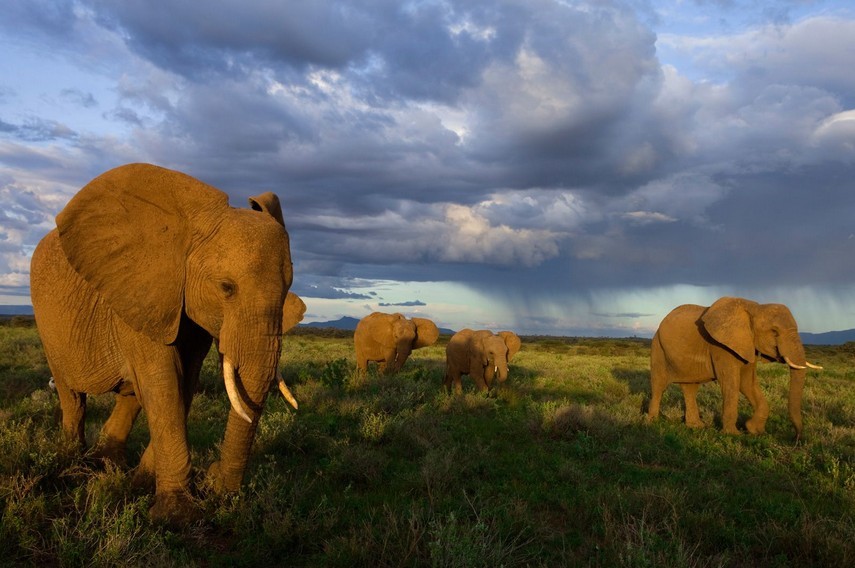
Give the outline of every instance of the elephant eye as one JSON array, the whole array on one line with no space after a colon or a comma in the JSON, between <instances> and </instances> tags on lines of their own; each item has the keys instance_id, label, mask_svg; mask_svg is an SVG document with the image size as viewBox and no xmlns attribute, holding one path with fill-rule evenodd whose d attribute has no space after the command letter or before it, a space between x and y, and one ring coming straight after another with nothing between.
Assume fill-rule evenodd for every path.
<instances>
[{"instance_id":1,"label":"elephant eye","mask_svg":"<svg viewBox=\"0 0 855 568\"><path fill-rule=\"evenodd\" d=\"M222 280L219 284L221 290L226 298L233 296L236 290L236 284L229 280Z\"/></svg>"}]
</instances>

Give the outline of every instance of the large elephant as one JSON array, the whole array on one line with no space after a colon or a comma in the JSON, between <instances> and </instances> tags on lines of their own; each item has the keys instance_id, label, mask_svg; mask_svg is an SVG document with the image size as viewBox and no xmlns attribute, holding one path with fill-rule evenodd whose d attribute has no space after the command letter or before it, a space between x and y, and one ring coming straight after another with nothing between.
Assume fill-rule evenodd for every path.
<instances>
[{"instance_id":1,"label":"large elephant","mask_svg":"<svg viewBox=\"0 0 855 568\"><path fill-rule=\"evenodd\" d=\"M416 317L409 319L399 313L390 314L379 312L375 312L361 319L355 330L354 341L357 366L361 372L366 372L369 362L377 362L382 373L394 373L401 369L413 349L423 348L434 344L438 339L439 331L436 325L429 319Z\"/></svg>"},{"instance_id":2,"label":"large elephant","mask_svg":"<svg viewBox=\"0 0 855 568\"><path fill-rule=\"evenodd\" d=\"M231 407L218 461L207 470L212 486L221 491L239 489L266 396L274 380L289 401L295 402L278 372L285 300L293 277L290 247L278 197L271 192L250 199L251 210L230 208L226 194L187 175L148 164L128 164L99 175L76 194L57 217L57 228L46 235L34 252L31 267L31 292L37 325L60 400L63 432L85 445L84 424L87 394L116 392L116 405L100 436L106 447L121 451L140 408L146 412L151 439L138 468L155 476L155 501L150 511L152 519L187 520L198 514L189 493L191 464L185 424L203 360L215 338L224 360L224 380Z\"/></svg>"},{"instance_id":3,"label":"large elephant","mask_svg":"<svg viewBox=\"0 0 855 568\"><path fill-rule=\"evenodd\" d=\"M723 401L722 424L724 432L737 433L737 412L739 393L743 393L754 409L754 415L745 423L749 433L763 433L770 409L757 381L756 366L758 358L787 364L790 368L789 415L799 438L802 430L801 404L807 367L822 368L807 362L795 319L787 307L780 304L763 304L740 298L722 297L710 306L684 305L677 307L663 319L653 339L651 354L651 396L647 420L655 419L659 414L661 398L666 387L672 382L680 385L684 395L686 424L693 427L701 426L696 397L700 383L717 380L721 386Z\"/></svg>"},{"instance_id":4,"label":"large elephant","mask_svg":"<svg viewBox=\"0 0 855 568\"><path fill-rule=\"evenodd\" d=\"M521 347L521 339L512 331L501 331L496 334L488 330L479 330L463 329L453 335L446 348L446 371L443 385L449 390L453 382L456 393L462 393L461 376L468 374L474 381L478 390L485 391L492 387L494 378L497 374L499 383L506 382L508 375L508 364Z\"/></svg>"}]
</instances>

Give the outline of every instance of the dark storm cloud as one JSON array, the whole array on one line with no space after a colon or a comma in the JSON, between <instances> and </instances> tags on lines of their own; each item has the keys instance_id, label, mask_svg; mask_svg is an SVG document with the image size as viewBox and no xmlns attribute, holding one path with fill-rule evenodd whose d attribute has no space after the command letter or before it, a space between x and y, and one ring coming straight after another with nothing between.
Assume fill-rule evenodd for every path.
<instances>
[{"instance_id":1,"label":"dark storm cloud","mask_svg":"<svg viewBox=\"0 0 855 568\"><path fill-rule=\"evenodd\" d=\"M604 288L653 288L677 284L738 286L841 284L855 280L855 265L841 260L853 255L851 179L855 179L855 80L847 57L855 48L855 21L827 16L787 24L794 2L779 3L775 16L763 15L772 3L753 3L749 17L764 23L743 34L658 37L647 23L656 19L646 2L471 1L367 2L181 1L162 11L141 0L114 2L84 0L34 8L15 1L3 29L60 46L51 36L64 20L63 36L91 45L117 46L115 62L105 49L99 65L123 71L114 80L118 103L111 107L101 92L63 87L66 98L102 113L130 133L120 141L74 131L54 117L0 119L0 158L20 172L37 170L68 183L72 163L78 188L107 166L143 159L185 171L230 193L233 206L245 206L247 197L270 189L280 194L294 252L296 293L315 298L367 300L365 281L448 280L533 305L539 299ZM657 48L664 44L694 62L693 78L658 59ZM646 317L646 312L593 310L604 319ZM726 11L729 2L708 1L708 7ZM78 56L91 66L86 48Z\"/></svg>"},{"instance_id":2,"label":"dark storm cloud","mask_svg":"<svg viewBox=\"0 0 855 568\"><path fill-rule=\"evenodd\" d=\"M300 296L328 299L359 300L366 300L373 299L371 295L353 292L347 289L348 286L341 280L328 277L318 277L303 274L296 277L292 286L291 291Z\"/></svg>"},{"instance_id":3,"label":"dark storm cloud","mask_svg":"<svg viewBox=\"0 0 855 568\"><path fill-rule=\"evenodd\" d=\"M0 29L5 28L11 33L32 37L54 38L58 40L66 40L73 35L73 22L77 19L74 13L74 2L69 0L12 0L4 2L3 16L0 20Z\"/></svg>"},{"instance_id":4,"label":"dark storm cloud","mask_svg":"<svg viewBox=\"0 0 855 568\"><path fill-rule=\"evenodd\" d=\"M243 75L246 67L262 62L271 61L300 68L311 65L336 68L344 66L355 58L360 58L370 44L375 30L370 16L358 2L348 3L320 0L309 2L283 2L272 0L249 3L238 0L216 0L202 4L189 1L171 2L168 9L153 9L151 3L141 0L118 2L92 0L86 3L94 9L103 25L120 30L128 36L130 46L146 58L165 68L186 76L197 76L206 73Z\"/></svg>"},{"instance_id":5,"label":"dark storm cloud","mask_svg":"<svg viewBox=\"0 0 855 568\"><path fill-rule=\"evenodd\" d=\"M0 131L12 135L13 137L26 142L46 142L64 139L76 139L79 134L66 125L54 120L46 120L39 117L29 117L19 124L9 124L0 120Z\"/></svg>"},{"instance_id":6,"label":"dark storm cloud","mask_svg":"<svg viewBox=\"0 0 855 568\"><path fill-rule=\"evenodd\" d=\"M393 303L380 302L378 305L381 307L417 307L426 306L427 304L419 300L415 300L413 301L409 301Z\"/></svg>"}]
</instances>

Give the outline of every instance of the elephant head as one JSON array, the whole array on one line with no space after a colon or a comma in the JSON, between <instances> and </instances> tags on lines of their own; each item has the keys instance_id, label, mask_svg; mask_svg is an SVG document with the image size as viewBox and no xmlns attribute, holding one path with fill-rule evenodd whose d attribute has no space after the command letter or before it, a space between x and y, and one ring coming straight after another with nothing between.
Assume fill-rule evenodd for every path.
<instances>
[{"instance_id":1,"label":"elephant head","mask_svg":"<svg viewBox=\"0 0 855 568\"><path fill-rule=\"evenodd\" d=\"M200 329L216 339L224 361L224 378L232 406L221 451L220 480L224 488L235 489L240 483L264 400L278 372L285 301L293 276L289 242L278 198L270 192L250 199L251 210L231 208L226 194L185 174L146 164L129 164L101 174L75 195L56 219L61 246L71 266L99 295L127 328L156 344L180 346ZM139 388L147 378L138 377L137 390L147 414L158 412L154 388Z\"/></svg>"},{"instance_id":2,"label":"elephant head","mask_svg":"<svg viewBox=\"0 0 855 568\"><path fill-rule=\"evenodd\" d=\"M416 317L409 319L399 313L388 314L379 312L375 312L360 320L354 334L354 341L358 367L362 370L366 370L368 361L380 362L381 369L387 372L394 372L401 368L413 350L434 344L439 337L439 329L430 319Z\"/></svg>"},{"instance_id":3,"label":"elephant head","mask_svg":"<svg viewBox=\"0 0 855 568\"><path fill-rule=\"evenodd\" d=\"M472 357L480 359L477 363L484 369L484 377L488 386L492 384L495 375L501 384L507 380L508 372L508 364L521 347L521 342L518 336L512 332L503 330L496 335L489 331L483 330L475 332L472 338L472 345L471 349Z\"/></svg>"},{"instance_id":4,"label":"elephant head","mask_svg":"<svg viewBox=\"0 0 855 568\"><path fill-rule=\"evenodd\" d=\"M795 319L789 309L781 304L762 304L741 298L723 297L707 309L701 318L702 325L713 340L727 348L747 363L754 363L758 355L767 360L788 364L790 371L790 381L788 403L790 418L799 437L802 429L801 407L806 368L822 369L807 361Z\"/></svg>"}]
</instances>

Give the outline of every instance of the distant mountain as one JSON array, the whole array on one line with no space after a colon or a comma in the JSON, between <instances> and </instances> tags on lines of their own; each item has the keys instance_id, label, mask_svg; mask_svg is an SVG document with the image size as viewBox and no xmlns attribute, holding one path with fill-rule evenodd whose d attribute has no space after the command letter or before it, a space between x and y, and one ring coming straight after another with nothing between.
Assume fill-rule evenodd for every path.
<instances>
[{"instance_id":1,"label":"distant mountain","mask_svg":"<svg viewBox=\"0 0 855 568\"><path fill-rule=\"evenodd\" d=\"M337 320L322 322L313 322L305 324L299 324L300 327L325 328L332 328L352 331L356 329L356 326L360 320L359 319L345 316Z\"/></svg>"},{"instance_id":2,"label":"distant mountain","mask_svg":"<svg viewBox=\"0 0 855 568\"><path fill-rule=\"evenodd\" d=\"M28 315L33 315L33 310L32 306L28 305L0 305L0 316Z\"/></svg>"},{"instance_id":3,"label":"distant mountain","mask_svg":"<svg viewBox=\"0 0 855 568\"><path fill-rule=\"evenodd\" d=\"M315 322L304 324L300 324L300 327L327 328L331 328L352 331L356 329L359 319L345 316L337 320L322 322ZM453 330L445 328L439 328L439 332L442 334L452 335L455 333Z\"/></svg>"},{"instance_id":4,"label":"distant mountain","mask_svg":"<svg viewBox=\"0 0 855 568\"><path fill-rule=\"evenodd\" d=\"M855 329L820 333L800 333L803 343L810 345L840 345L849 342L855 341Z\"/></svg>"}]
</instances>

